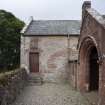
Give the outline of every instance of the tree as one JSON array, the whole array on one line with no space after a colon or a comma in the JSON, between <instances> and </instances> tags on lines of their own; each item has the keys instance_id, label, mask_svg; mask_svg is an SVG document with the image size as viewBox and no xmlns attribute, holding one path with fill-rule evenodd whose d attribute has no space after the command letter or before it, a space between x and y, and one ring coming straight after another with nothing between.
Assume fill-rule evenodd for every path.
<instances>
[{"instance_id":1,"label":"tree","mask_svg":"<svg viewBox=\"0 0 105 105\"><path fill-rule=\"evenodd\" d=\"M24 25L24 22L23 22L14 16L12 13L4 11L5 10L0 10L0 71L1 69L4 70L4 69L8 70L16 68L19 64L20 62L20 58L19 60L20 56L20 31Z\"/></svg>"}]
</instances>

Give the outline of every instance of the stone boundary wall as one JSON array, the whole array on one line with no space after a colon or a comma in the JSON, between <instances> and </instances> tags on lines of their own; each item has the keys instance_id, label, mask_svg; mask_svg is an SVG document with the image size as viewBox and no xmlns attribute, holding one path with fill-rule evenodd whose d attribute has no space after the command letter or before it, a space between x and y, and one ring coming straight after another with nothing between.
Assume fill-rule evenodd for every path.
<instances>
[{"instance_id":1,"label":"stone boundary wall","mask_svg":"<svg viewBox=\"0 0 105 105\"><path fill-rule=\"evenodd\" d=\"M0 77L0 105L9 105L16 99L17 95L19 95L25 86L27 82L27 74L25 70L26 69L20 69L10 72L8 72L4 74L1 74Z\"/></svg>"}]
</instances>

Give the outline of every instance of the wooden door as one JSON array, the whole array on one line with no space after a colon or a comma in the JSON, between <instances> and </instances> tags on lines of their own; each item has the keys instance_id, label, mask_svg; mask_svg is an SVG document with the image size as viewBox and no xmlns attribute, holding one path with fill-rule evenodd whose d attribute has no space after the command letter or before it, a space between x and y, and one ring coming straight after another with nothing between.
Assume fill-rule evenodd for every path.
<instances>
[{"instance_id":1,"label":"wooden door","mask_svg":"<svg viewBox=\"0 0 105 105\"><path fill-rule=\"evenodd\" d=\"M34 73L39 72L39 53L30 53L29 57L30 67L30 72L36 72Z\"/></svg>"}]
</instances>

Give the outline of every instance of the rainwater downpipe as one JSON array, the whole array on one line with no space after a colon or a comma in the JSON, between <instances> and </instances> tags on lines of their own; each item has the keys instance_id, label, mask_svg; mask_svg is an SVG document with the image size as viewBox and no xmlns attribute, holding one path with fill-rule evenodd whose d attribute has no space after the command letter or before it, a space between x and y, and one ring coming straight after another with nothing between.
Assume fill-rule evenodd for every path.
<instances>
[{"instance_id":1,"label":"rainwater downpipe","mask_svg":"<svg viewBox=\"0 0 105 105\"><path fill-rule=\"evenodd\" d=\"M70 34L68 34L68 63L70 60Z\"/></svg>"}]
</instances>

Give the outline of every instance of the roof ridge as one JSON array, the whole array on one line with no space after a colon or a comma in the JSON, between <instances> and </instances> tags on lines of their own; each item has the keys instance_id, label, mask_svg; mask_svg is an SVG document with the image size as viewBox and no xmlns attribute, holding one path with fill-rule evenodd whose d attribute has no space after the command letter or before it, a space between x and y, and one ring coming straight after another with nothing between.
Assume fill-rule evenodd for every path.
<instances>
[{"instance_id":1,"label":"roof ridge","mask_svg":"<svg viewBox=\"0 0 105 105\"><path fill-rule=\"evenodd\" d=\"M32 20L35 21L82 21L80 20Z\"/></svg>"}]
</instances>

